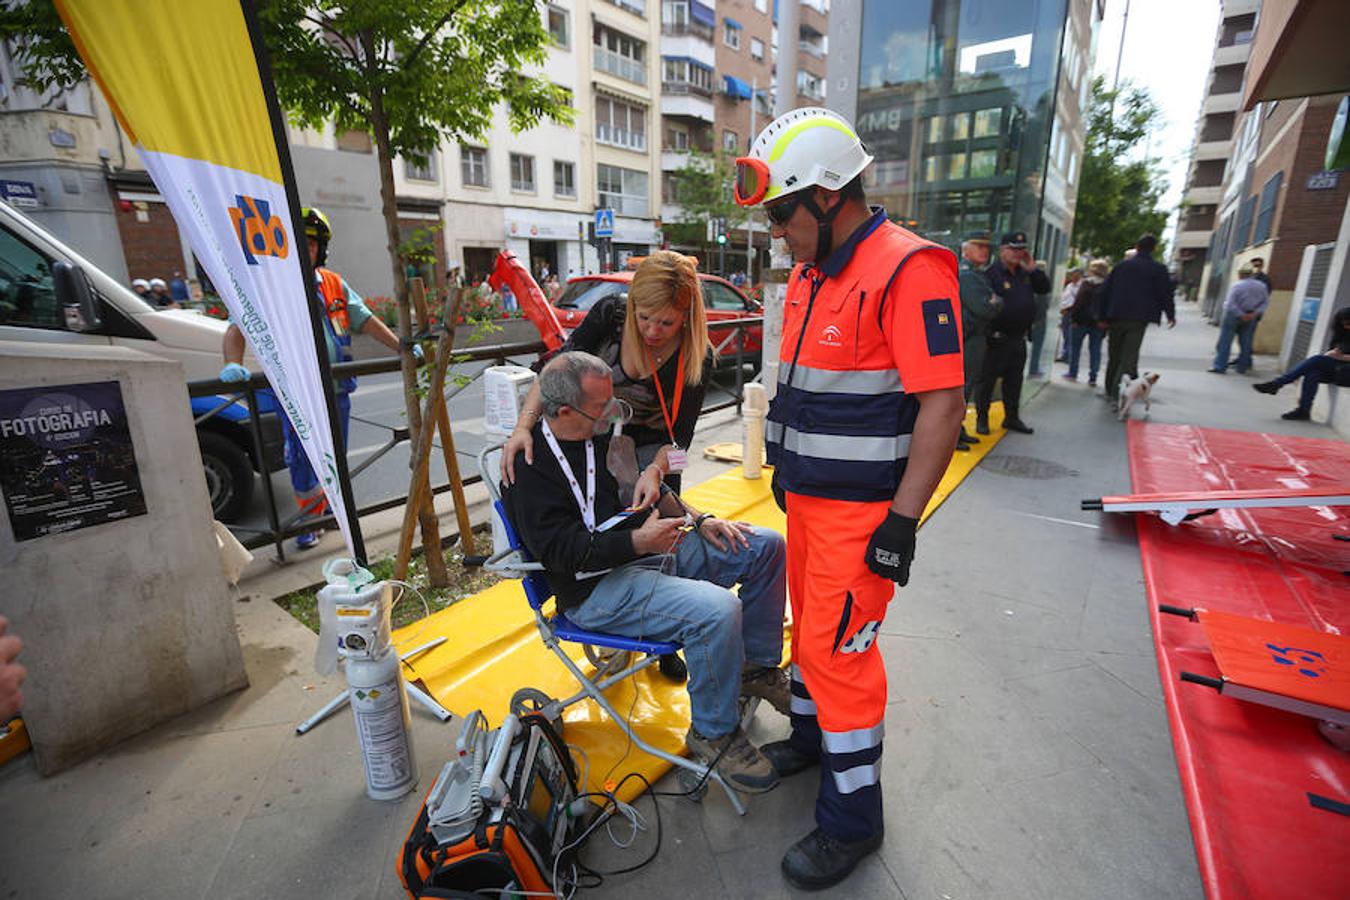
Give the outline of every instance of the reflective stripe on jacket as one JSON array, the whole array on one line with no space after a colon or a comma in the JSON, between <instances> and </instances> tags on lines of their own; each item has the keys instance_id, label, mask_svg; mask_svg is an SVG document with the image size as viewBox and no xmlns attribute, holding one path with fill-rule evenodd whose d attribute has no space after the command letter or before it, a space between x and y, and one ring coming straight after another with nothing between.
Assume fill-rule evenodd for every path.
<instances>
[{"instance_id":1,"label":"reflective stripe on jacket","mask_svg":"<svg viewBox=\"0 0 1350 900\"><path fill-rule=\"evenodd\" d=\"M775 480L788 492L840 500L871 501L890 499L896 491L906 464L919 402L910 394L964 384L960 347L960 304L955 255L883 219L860 239L845 246L846 258L831 257L823 267L797 266L789 282L780 355L779 384L766 422L767 461L776 467ZM928 258L915 265L911 262L918 253Z\"/></svg>"}]
</instances>

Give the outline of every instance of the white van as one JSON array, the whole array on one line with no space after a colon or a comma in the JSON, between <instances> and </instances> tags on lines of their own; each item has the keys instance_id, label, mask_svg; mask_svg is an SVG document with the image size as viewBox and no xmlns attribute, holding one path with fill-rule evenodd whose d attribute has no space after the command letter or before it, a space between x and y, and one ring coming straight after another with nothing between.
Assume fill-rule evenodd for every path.
<instances>
[{"instance_id":1,"label":"white van","mask_svg":"<svg viewBox=\"0 0 1350 900\"><path fill-rule=\"evenodd\" d=\"M60 343L93 343L125 346L181 362L187 381L217 378L222 367L222 338L228 324L193 311L155 309L6 203L0 201L0 339ZM242 401L230 403L199 423L196 428L213 509L218 520L233 521L244 511L251 497L257 471L283 468L281 428L268 391L260 395L264 464L255 458L248 408ZM197 419L221 406L226 398L209 396L192 399L191 414ZM251 355L243 362L253 372L260 368Z\"/></svg>"}]
</instances>

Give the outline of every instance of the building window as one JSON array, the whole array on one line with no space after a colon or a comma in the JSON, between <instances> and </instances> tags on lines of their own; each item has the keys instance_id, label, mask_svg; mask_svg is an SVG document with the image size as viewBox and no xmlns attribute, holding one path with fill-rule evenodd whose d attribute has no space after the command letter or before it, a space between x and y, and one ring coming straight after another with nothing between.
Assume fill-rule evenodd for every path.
<instances>
[{"instance_id":1,"label":"building window","mask_svg":"<svg viewBox=\"0 0 1350 900\"><path fill-rule=\"evenodd\" d=\"M975 111L974 137L978 138L989 137L996 137L1000 134L1003 108L990 108Z\"/></svg>"},{"instance_id":2,"label":"building window","mask_svg":"<svg viewBox=\"0 0 1350 900\"><path fill-rule=\"evenodd\" d=\"M825 96L825 85L823 79L805 70L798 70L798 93L813 100L822 101Z\"/></svg>"},{"instance_id":3,"label":"building window","mask_svg":"<svg viewBox=\"0 0 1350 900\"><path fill-rule=\"evenodd\" d=\"M436 169L437 158L434 150L430 155L422 157L418 156L404 157L405 178L409 180L428 182L435 182L439 181Z\"/></svg>"},{"instance_id":4,"label":"building window","mask_svg":"<svg viewBox=\"0 0 1350 900\"><path fill-rule=\"evenodd\" d=\"M767 12L768 6L768 0L754 0L754 7L757 11L762 13Z\"/></svg>"},{"instance_id":5,"label":"building window","mask_svg":"<svg viewBox=\"0 0 1350 900\"><path fill-rule=\"evenodd\" d=\"M462 183L466 186L489 187L489 174L487 152L484 148L461 146L461 165Z\"/></svg>"},{"instance_id":6,"label":"building window","mask_svg":"<svg viewBox=\"0 0 1350 900\"><path fill-rule=\"evenodd\" d=\"M611 4L645 18L646 6L646 0L608 0Z\"/></svg>"},{"instance_id":7,"label":"building window","mask_svg":"<svg viewBox=\"0 0 1350 900\"><path fill-rule=\"evenodd\" d=\"M595 137L598 142L609 145L642 152L646 151L645 121L647 112L644 108L604 96L597 96L595 103Z\"/></svg>"},{"instance_id":8,"label":"building window","mask_svg":"<svg viewBox=\"0 0 1350 900\"><path fill-rule=\"evenodd\" d=\"M1256 197L1250 196L1241 202L1239 208L1236 229L1230 249L1232 251L1237 251L1250 245L1250 238L1256 203Z\"/></svg>"},{"instance_id":9,"label":"building window","mask_svg":"<svg viewBox=\"0 0 1350 900\"><path fill-rule=\"evenodd\" d=\"M688 131L682 127L672 125L667 128L664 149L679 152L687 152L690 148L690 136Z\"/></svg>"},{"instance_id":10,"label":"building window","mask_svg":"<svg viewBox=\"0 0 1350 900\"><path fill-rule=\"evenodd\" d=\"M712 68L688 57L662 57L662 92L673 94L693 93L708 96L712 96L714 72Z\"/></svg>"},{"instance_id":11,"label":"building window","mask_svg":"<svg viewBox=\"0 0 1350 900\"><path fill-rule=\"evenodd\" d=\"M668 172L662 179L662 200L664 204L679 205L679 187L678 176Z\"/></svg>"},{"instance_id":12,"label":"building window","mask_svg":"<svg viewBox=\"0 0 1350 900\"><path fill-rule=\"evenodd\" d=\"M510 157L511 187L513 191L535 192L534 157L522 154L512 153Z\"/></svg>"},{"instance_id":13,"label":"building window","mask_svg":"<svg viewBox=\"0 0 1350 900\"><path fill-rule=\"evenodd\" d=\"M597 182L598 204L601 208L612 208L620 215L643 216L648 215L648 175L645 171L632 170L600 163L597 167Z\"/></svg>"},{"instance_id":14,"label":"building window","mask_svg":"<svg viewBox=\"0 0 1350 900\"><path fill-rule=\"evenodd\" d=\"M727 129L723 131L723 149L728 152L738 152L739 148L739 138L737 132Z\"/></svg>"},{"instance_id":15,"label":"building window","mask_svg":"<svg viewBox=\"0 0 1350 900\"><path fill-rule=\"evenodd\" d=\"M548 31L555 44L564 49L570 49L570 18L568 10L549 4L547 12Z\"/></svg>"},{"instance_id":16,"label":"building window","mask_svg":"<svg viewBox=\"0 0 1350 900\"><path fill-rule=\"evenodd\" d=\"M1260 197L1259 209L1252 241L1253 244L1259 244L1267 240L1270 236L1273 225L1273 221L1283 175L1283 171L1278 171L1264 184Z\"/></svg>"},{"instance_id":17,"label":"building window","mask_svg":"<svg viewBox=\"0 0 1350 900\"><path fill-rule=\"evenodd\" d=\"M369 133L363 130L354 129L336 134L336 145L338 150L368 154L372 152L372 143Z\"/></svg>"},{"instance_id":18,"label":"building window","mask_svg":"<svg viewBox=\"0 0 1350 900\"><path fill-rule=\"evenodd\" d=\"M577 193L575 181L575 166L572 162L554 161L553 167L554 173L554 191L556 197L575 197Z\"/></svg>"},{"instance_id":19,"label":"building window","mask_svg":"<svg viewBox=\"0 0 1350 900\"><path fill-rule=\"evenodd\" d=\"M764 60L765 52L764 42L758 38L751 38L750 47L750 53L753 59L760 61Z\"/></svg>"},{"instance_id":20,"label":"building window","mask_svg":"<svg viewBox=\"0 0 1350 900\"><path fill-rule=\"evenodd\" d=\"M973 179L978 178L989 178L997 175L997 164L998 150L975 150L970 153L970 164L969 177Z\"/></svg>"},{"instance_id":21,"label":"building window","mask_svg":"<svg viewBox=\"0 0 1350 900\"><path fill-rule=\"evenodd\" d=\"M646 46L644 42L612 28L596 23L593 33L594 67L602 71L637 84L647 84L646 64Z\"/></svg>"},{"instance_id":22,"label":"building window","mask_svg":"<svg viewBox=\"0 0 1350 900\"><path fill-rule=\"evenodd\" d=\"M739 50L741 43L741 34L742 28L738 23L731 19L724 19L723 39L725 45L733 49Z\"/></svg>"}]
</instances>

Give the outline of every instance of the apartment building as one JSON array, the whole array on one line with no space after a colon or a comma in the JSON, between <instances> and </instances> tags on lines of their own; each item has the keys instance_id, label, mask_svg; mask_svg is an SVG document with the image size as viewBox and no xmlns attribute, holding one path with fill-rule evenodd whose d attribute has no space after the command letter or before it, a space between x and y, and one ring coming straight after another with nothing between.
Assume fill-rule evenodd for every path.
<instances>
[{"instance_id":1,"label":"apartment building","mask_svg":"<svg viewBox=\"0 0 1350 900\"><path fill-rule=\"evenodd\" d=\"M1182 285L1193 297L1199 291L1210 254L1210 247L1223 199L1222 190L1224 175L1234 148L1235 126L1260 0L1223 0L1219 26L1216 34L1207 88L1201 107L1173 253L1173 261L1179 271Z\"/></svg>"}]
</instances>

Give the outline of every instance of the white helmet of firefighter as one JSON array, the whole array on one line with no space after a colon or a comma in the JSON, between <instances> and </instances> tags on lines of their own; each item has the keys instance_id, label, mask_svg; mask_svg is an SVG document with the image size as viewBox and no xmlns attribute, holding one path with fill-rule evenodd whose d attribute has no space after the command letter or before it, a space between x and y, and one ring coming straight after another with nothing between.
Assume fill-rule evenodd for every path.
<instances>
[{"instance_id":1,"label":"white helmet of firefighter","mask_svg":"<svg viewBox=\"0 0 1350 900\"><path fill-rule=\"evenodd\" d=\"M807 107L793 110L775 119L758 135L748 155L736 161L735 201L741 206L755 206L813 186L836 191L845 187L873 161L852 126L837 113L821 107Z\"/></svg>"}]
</instances>

